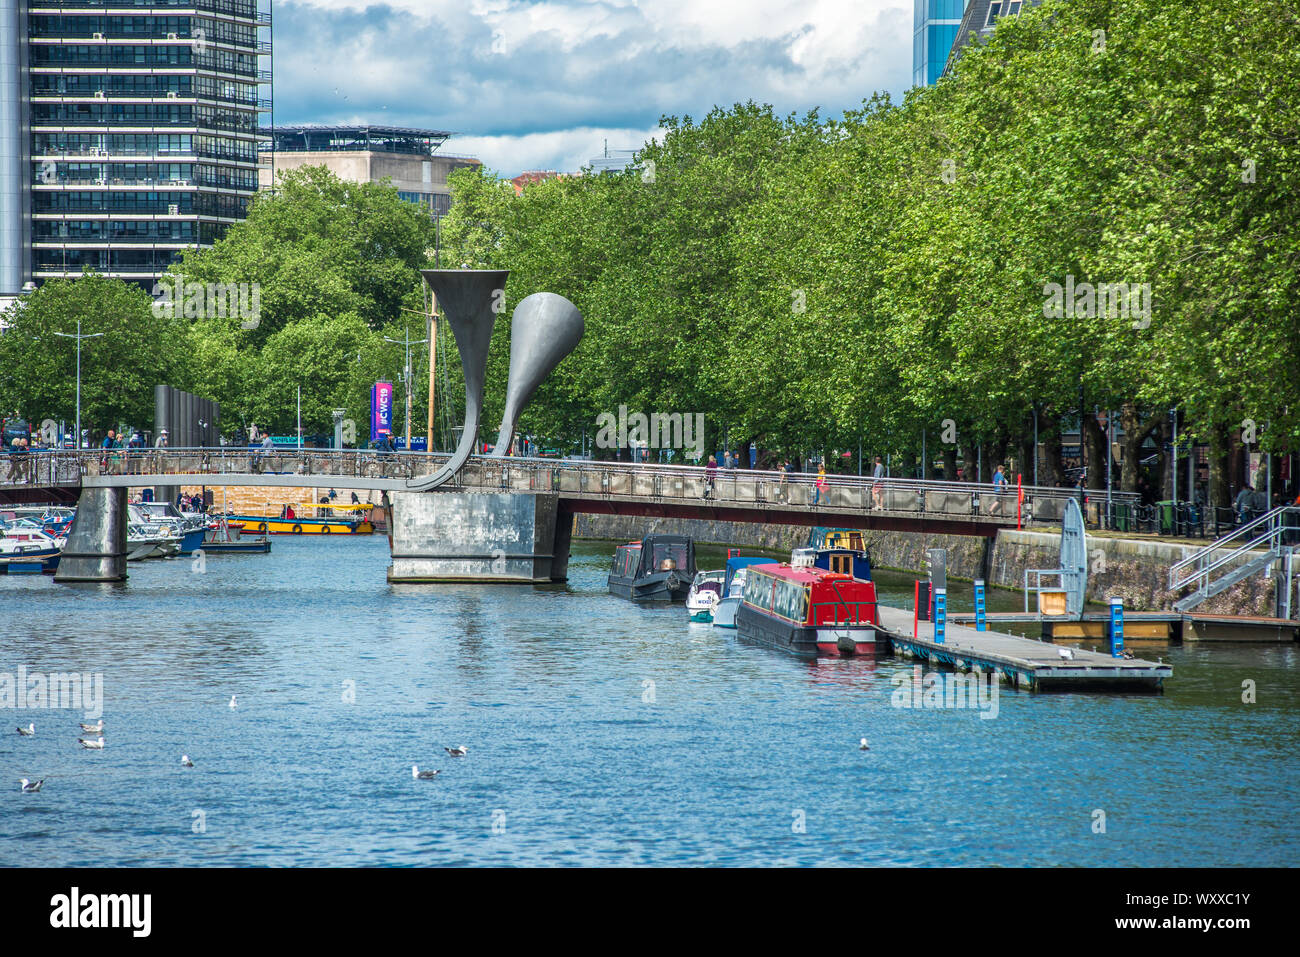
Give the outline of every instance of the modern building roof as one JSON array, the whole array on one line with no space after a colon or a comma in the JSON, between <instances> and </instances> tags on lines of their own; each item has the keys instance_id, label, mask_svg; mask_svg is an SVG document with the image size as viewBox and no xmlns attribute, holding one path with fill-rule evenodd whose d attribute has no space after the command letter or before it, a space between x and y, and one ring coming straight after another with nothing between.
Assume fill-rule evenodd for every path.
<instances>
[{"instance_id":1,"label":"modern building roof","mask_svg":"<svg viewBox=\"0 0 1300 957\"><path fill-rule=\"evenodd\" d=\"M272 148L277 152L319 152L366 151L431 155L453 134L449 131L370 125L336 126L304 124L277 127L272 134Z\"/></svg>"},{"instance_id":2,"label":"modern building roof","mask_svg":"<svg viewBox=\"0 0 1300 957\"><path fill-rule=\"evenodd\" d=\"M969 0L956 36L951 49L942 75L950 73L960 58L963 49L968 43L982 41L990 35L999 20L1007 16L1017 15L1024 10L1039 5L1042 0Z\"/></svg>"}]
</instances>

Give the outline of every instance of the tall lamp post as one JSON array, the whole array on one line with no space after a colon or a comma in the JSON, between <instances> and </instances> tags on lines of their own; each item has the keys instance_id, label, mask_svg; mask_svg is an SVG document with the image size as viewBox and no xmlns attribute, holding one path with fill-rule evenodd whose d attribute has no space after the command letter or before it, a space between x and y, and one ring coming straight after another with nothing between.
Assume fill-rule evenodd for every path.
<instances>
[{"instance_id":1,"label":"tall lamp post","mask_svg":"<svg viewBox=\"0 0 1300 957\"><path fill-rule=\"evenodd\" d=\"M385 336L383 340L397 344L405 344L405 370L404 379L406 387L406 399L405 450L409 453L411 449L411 421L412 403L411 380L411 363L410 346L429 342L429 339L411 340L409 326L406 331L404 340L393 339ZM427 441L431 442L431 435Z\"/></svg>"},{"instance_id":2,"label":"tall lamp post","mask_svg":"<svg viewBox=\"0 0 1300 957\"><path fill-rule=\"evenodd\" d=\"M81 331L81 320L77 319L77 332L73 334L58 332L53 333L58 336L75 339L77 343L76 362L76 448L80 451L82 438L80 412L81 382L81 340L103 336L104 333L89 334L83 335Z\"/></svg>"}]
</instances>

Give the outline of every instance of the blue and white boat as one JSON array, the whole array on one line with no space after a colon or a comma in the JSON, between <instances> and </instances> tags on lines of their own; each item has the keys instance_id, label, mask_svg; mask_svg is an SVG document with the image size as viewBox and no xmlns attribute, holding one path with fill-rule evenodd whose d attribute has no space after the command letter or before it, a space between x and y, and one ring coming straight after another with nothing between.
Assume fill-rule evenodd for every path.
<instances>
[{"instance_id":1,"label":"blue and white boat","mask_svg":"<svg viewBox=\"0 0 1300 957\"><path fill-rule=\"evenodd\" d=\"M773 559L760 556L734 556L727 559L722 595L713 608L713 626L734 629L736 625L735 617L742 600L746 578L746 567L756 564L771 563Z\"/></svg>"}]
</instances>

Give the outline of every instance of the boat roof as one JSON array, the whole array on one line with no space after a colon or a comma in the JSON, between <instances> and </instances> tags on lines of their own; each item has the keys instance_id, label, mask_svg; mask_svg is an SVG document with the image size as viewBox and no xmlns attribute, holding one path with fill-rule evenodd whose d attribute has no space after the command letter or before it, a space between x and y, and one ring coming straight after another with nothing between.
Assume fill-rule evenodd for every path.
<instances>
[{"instance_id":1,"label":"boat roof","mask_svg":"<svg viewBox=\"0 0 1300 957\"><path fill-rule=\"evenodd\" d=\"M755 570L762 572L787 581L793 581L800 584L814 584L831 581L839 581L850 582L857 581L852 576L814 567L810 568L797 568L785 563L772 563L756 566Z\"/></svg>"},{"instance_id":2,"label":"boat roof","mask_svg":"<svg viewBox=\"0 0 1300 957\"><path fill-rule=\"evenodd\" d=\"M771 563L773 559L763 556L735 556L727 559L726 566L727 570L733 572L737 569L751 565L767 563Z\"/></svg>"},{"instance_id":3,"label":"boat roof","mask_svg":"<svg viewBox=\"0 0 1300 957\"><path fill-rule=\"evenodd\" d=\"M645 535L640 544L647 545L658 543L679 544L684 544L688 545L692 543L692 539L687 536L672 534L657 534Z\"/></svg>"}]
</instances>

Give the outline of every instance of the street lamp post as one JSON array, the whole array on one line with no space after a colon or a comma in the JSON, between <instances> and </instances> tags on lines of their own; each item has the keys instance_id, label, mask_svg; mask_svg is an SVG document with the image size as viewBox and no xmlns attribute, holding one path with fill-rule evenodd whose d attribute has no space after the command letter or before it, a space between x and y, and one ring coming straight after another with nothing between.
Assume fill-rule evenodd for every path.
<instances>
[{"instance_id":1,"label":"street lamp post","mask_svg":"<svg viewBox=\"0 0 1300 957\"><path fill-rule=\"evenodd\" d=\"M102 336L104 333L81 335L81 320L77 319L77 332L73 334L58 332L53 333L58 336L75 339L77 343L76 364L76 448L80 451L82 438L80 412L81 384L81 340Z\"/></svg>"},{"instance_id":2,"label":"street lamp post","mask_svg":"<svg viewBox=\"0 0 1300 957\"><path fill-rule=\"evenodd\" d=\"M406 401L405 448L408 454L411 450L411 421L412 403L411 380L411 362L410 349L412 345L421 344L429 341L429 339L411 340L409 326L406 330L404 340L393 339L385 336L383 340L397 344L405 344L405 372L404 379L406 387ZM431 437L426 441L431 441Z\"/></svg>"}]
</instances>

